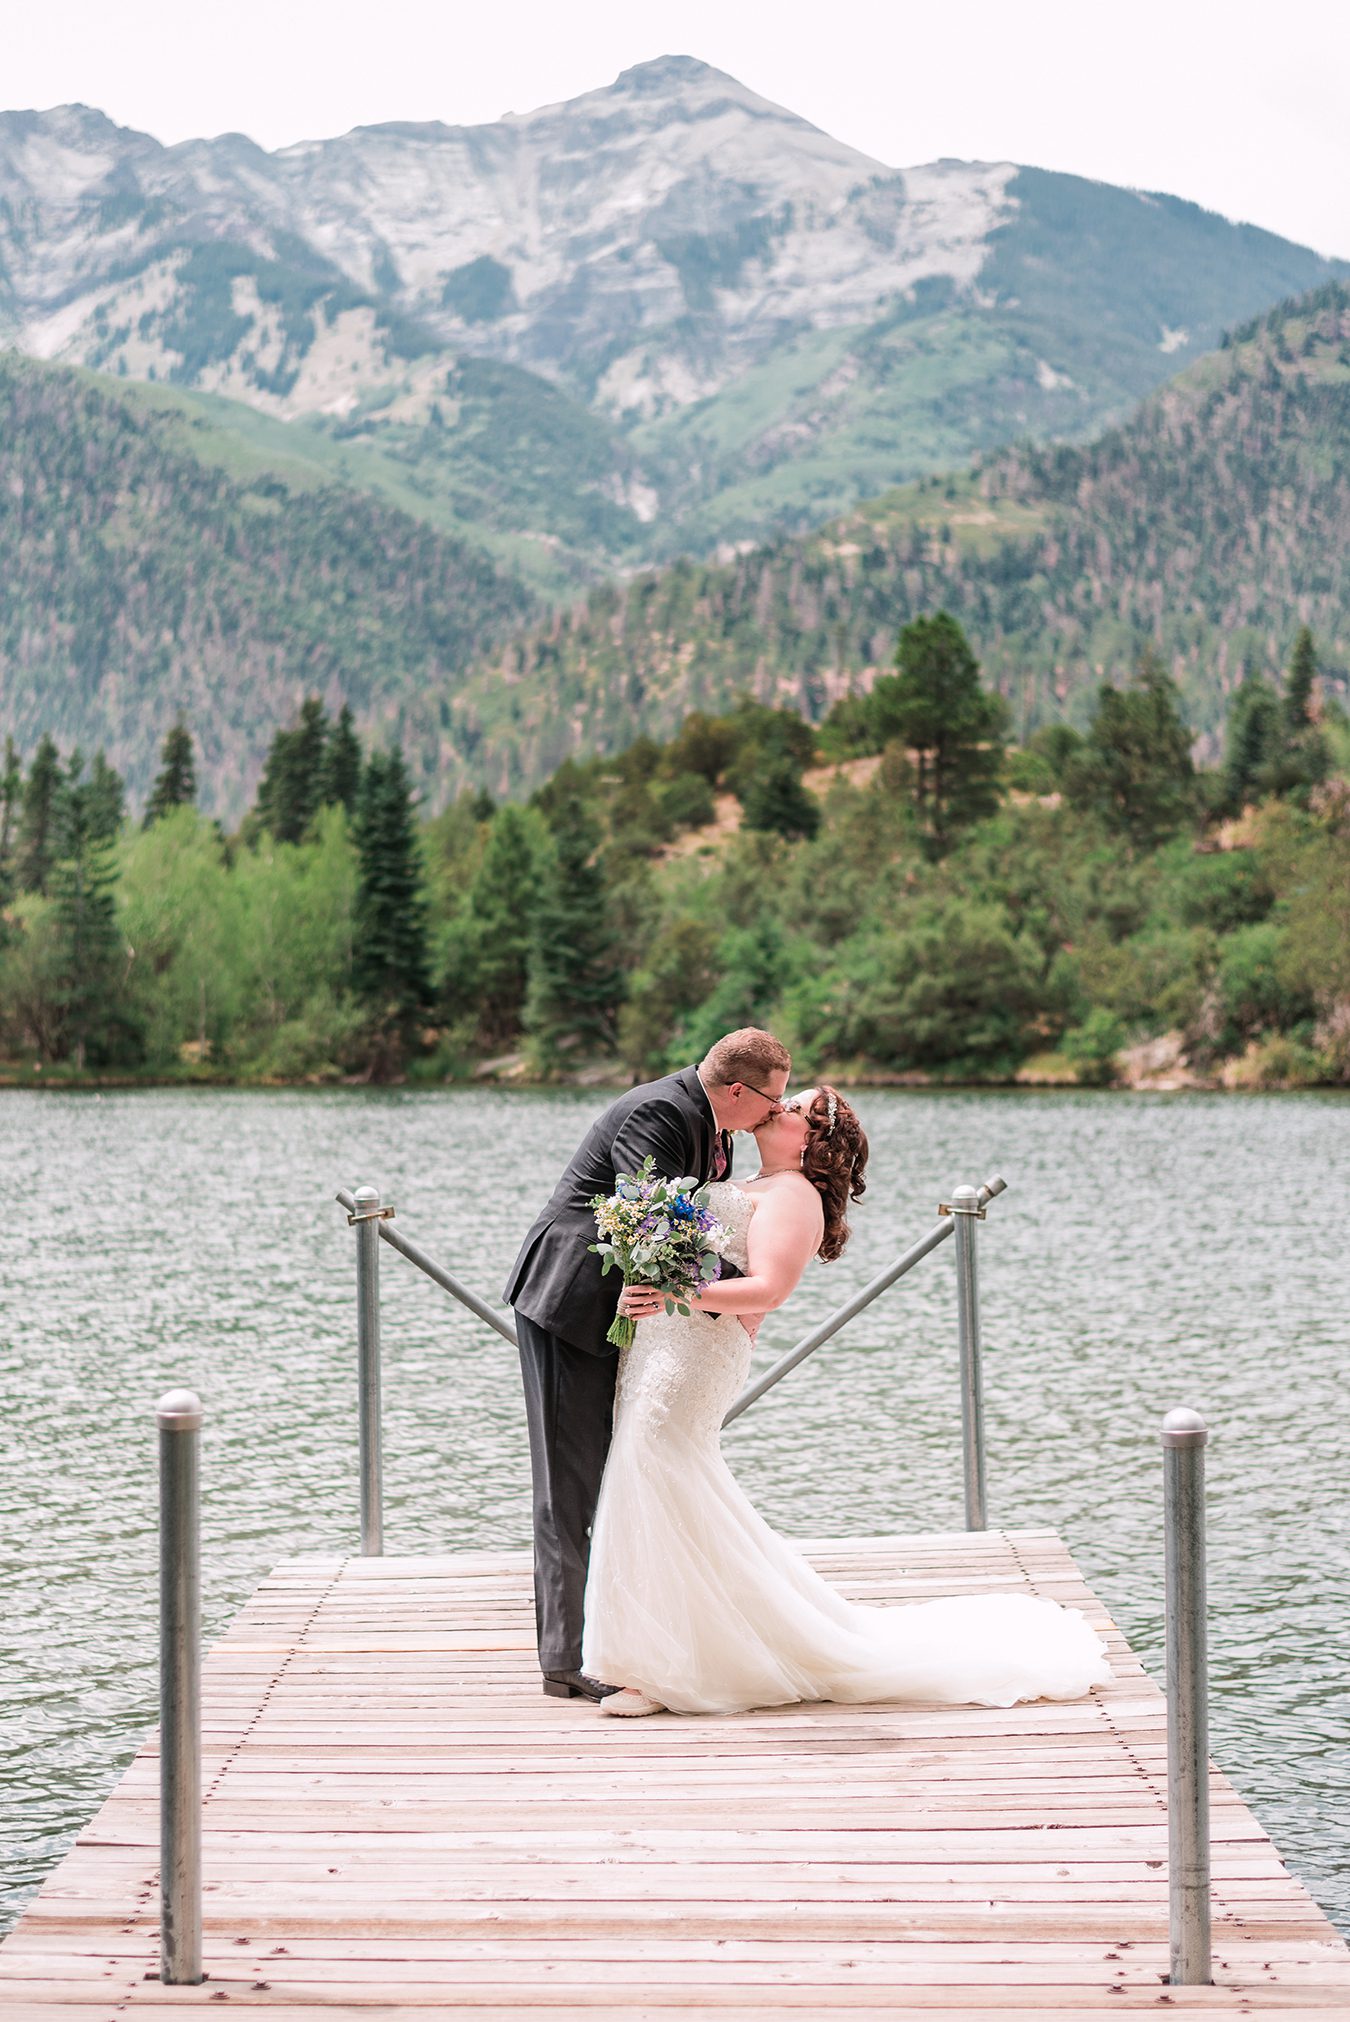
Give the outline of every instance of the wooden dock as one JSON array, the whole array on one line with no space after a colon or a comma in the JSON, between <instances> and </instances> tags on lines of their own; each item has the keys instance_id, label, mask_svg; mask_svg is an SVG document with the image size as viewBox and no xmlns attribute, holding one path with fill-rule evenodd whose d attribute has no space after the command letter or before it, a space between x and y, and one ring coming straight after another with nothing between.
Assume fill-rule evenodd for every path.
<instances>
[{"instance_id":1,"label":"wooden dock","mask_svg":"<svg viewBox=\"0 0 1350 2022\"><path fill-rule=\"evenodd\" d=\"M456 2009L501 2022L546 2011L552 2022L723 2015L751 2022L844 2011L974 2022L1000 2009L1055 2016L1198 2008L1216 2016L1350 2014L1350 1954L1221 1774L1213 1777L1215 1986L1168 1989L1164 1710L1162 1699L1051 1532L838 1540L808 1547L817 1566L854 1597L887 1604L942 1593L1024 1588L1083 1608L1109 1638L1115 1680L1080 1703L992 1710L814 1705L720 1719L605 1720L590 1703L547 1700L537 1687L526 1555L287 1561L268 1578L206 1660L204 1683L205 1984L166 1989L157 1977L157 1759L152 1739L0 1950L0 2011L8 2022L113 2022L131 2011L263 2006L285 2022Z\"/></svg>"}]
</instances>

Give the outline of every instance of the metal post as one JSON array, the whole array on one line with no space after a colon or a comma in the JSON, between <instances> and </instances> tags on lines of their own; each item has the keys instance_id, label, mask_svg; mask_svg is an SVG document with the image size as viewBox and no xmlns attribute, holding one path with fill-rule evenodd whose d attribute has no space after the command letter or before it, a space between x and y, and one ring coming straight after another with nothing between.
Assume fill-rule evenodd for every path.
<instances>
[{"instance_id":1,"label":"metal post","mask_svg":"<svg viewBox=\"0 0 1350 2022\"><path fill-rule=\"evenodd\" d=\"M202 1980L201 1839L200 1604L198 1454L202 1407L195 1393L181 1389L163 1395L157 1406L160 1483L160 1662L161 1982L198 1985Z\"/></svg>"},{"instance_id":2,"label":"metal post","mask_svg":"<svg viewBox=\"0 0 1350 2022\"><path fill-rule=\"evenodd\" d=\"M383 1553L379 1259L380 1197L377 1189L366 1186L355 1189L352 1217L357 1239L357 1269L361 1555L377 1556Z\"/></svg>"},{"instance_id":3,"label":"metal post","mask_svg":"<svg viewBox=\"0 0 1350 2022\"><path fill-rule=\"evenodd\" d=\"M956 1240L957 1301L961 1394L965 1522L968 1531L984 1531L987 1527L983 1417L976 1251L976 1224L984 1215L979 1190L967 1185L955 1188L950 1205Z\"/></svg>"},{"instance_id":4,"label":"metal post","mask_svg":"<svg viewBox=\"0 0 1350 2022\"><path fill-rule=\"evenodd\" d=\"M1164 1483L1170 1972L1171 1985L1211 1984L1210 1867L1204 1472L1208 1432L1202 1416L1189 1408L1169 1410L1163 1421Z\"/></svg>"}]
</instances>

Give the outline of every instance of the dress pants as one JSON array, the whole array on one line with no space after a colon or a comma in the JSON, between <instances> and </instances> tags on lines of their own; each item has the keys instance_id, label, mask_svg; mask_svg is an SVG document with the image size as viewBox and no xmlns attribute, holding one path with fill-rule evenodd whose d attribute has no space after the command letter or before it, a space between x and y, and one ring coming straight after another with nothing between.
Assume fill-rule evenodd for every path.
<instances>
[{"instance_id":1,"label":"dress pants","mask_svg":"<svg viewBox=\"0 0 1350 2022\"><path fill-rule=\"evenodd\" d=\"M596 1355L576 1348L517 1312L516 1320L529 1435L533 1485L535 1611L540 1665L544 1672L579 1670L581 1662L583 1604L590 1546L590 1532L611 1437L618 1354Z\"/></svg>"}]
</instances>

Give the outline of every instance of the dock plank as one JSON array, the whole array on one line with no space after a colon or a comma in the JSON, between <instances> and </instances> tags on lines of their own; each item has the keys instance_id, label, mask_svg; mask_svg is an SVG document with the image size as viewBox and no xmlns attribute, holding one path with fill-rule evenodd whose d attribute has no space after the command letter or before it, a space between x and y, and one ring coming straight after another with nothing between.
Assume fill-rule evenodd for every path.
<instances>
[{"instance_id":1,"label":"dock plank","mask_svg":"<svg viewBox=\"0 0 1350 2022\"><path fill-rule=\"evenodd\" d=\"M1081 1608L1109 1643L1113 1680L1078 1703L986 1708L796 1706L722 1718L609 1722L587 1703L546 1700L537 1688L528 1561L523 1553L283 1563L263 1582L204 1664L204 1986L166 1989L157 1980L158 1747L153 1735L0 1950L0 2007L9 2022L119 2022L134 2011L262 2006L276 2022L429 2018L455 2008L486 2022L547 2015L549 2022L673 2022L717 2012L749 2022L852 2010L983 2022L998 2009L1059 2016L1198 2008L1210 2016L1350 2017L1350 1953L1221 1774L1212 1772L1215 1986L1167 1988L1166 1769L1164 1701L1053 1532L810 1541L812 1561L854 1598L883 1606L957 1592L1030 1591Z\"/></svg>"}]
</instances>

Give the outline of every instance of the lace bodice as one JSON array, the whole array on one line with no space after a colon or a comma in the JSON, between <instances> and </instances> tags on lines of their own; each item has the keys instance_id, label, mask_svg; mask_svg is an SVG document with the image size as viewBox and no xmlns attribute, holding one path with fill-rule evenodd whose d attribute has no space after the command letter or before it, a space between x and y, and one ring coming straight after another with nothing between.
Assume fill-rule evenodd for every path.
<instances>
[{"instance_id":1,"label":"lace bodice","mask_svg":"<svg viewBox=\"0 0 1350 2022\"><path fill-rule=\"evenodd\" d=\"M615 1441L641 1443L675 1428L689 1437L715 1441L722 1418L743 1386L752 1351L752 1338L739 1318L695 1309L688 1314L659 1312L639 1320L633 1345L621 1353L616 1396ZM754 1198L728 1181L717 1181L708 1187L708 1205L726 1232L715 1247L728 1262L744 1273L748 1256L748 1229L756 1204Z\"/></svg>"},{"instance_id":2,"label":"lace bodice","mask_svg":"<svg viewBox=\"0 0 1350 2022\"><path fill-rule=\"evenodd\" d=\"M708 1186L708 1205L727 1233L717 1247L719 1254L743 1273L748 1269L748 1234L750 1221L756 1205L755 1199L730 1181L720 1180Z\"/></svg>"}]
</instances>

